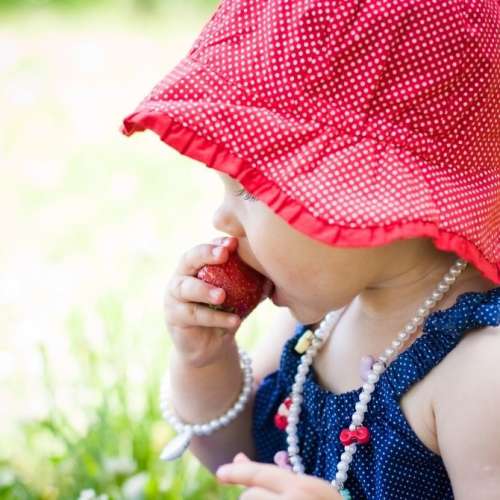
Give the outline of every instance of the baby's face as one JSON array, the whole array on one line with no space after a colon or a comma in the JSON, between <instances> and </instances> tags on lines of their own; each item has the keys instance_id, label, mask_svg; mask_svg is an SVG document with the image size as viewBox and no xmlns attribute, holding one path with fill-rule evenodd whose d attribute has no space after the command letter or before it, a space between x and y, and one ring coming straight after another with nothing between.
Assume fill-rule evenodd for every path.
<instances>
[{"instance_id":1,"label":"baby's face","mask_svg":"<svg viewBox=\"0 0 500 500\"><path fill-rule=\"evenodd\" d=\"M380 252L380 248L347 248L333 247L308 237L294 229L262 202L249 200L235 194L242 189L242 185L234 179L223 173L217 172L225 187L225 198L214 214L213 223L215 228L239 239L238 253L244 261L273 281L278 294L278 305L288 307L297 320L305 324L315 323L321 320L329 310L340 308L348 304L370 281L378 269L374 264L375 253Z\"/></svg>"}]
</instances>

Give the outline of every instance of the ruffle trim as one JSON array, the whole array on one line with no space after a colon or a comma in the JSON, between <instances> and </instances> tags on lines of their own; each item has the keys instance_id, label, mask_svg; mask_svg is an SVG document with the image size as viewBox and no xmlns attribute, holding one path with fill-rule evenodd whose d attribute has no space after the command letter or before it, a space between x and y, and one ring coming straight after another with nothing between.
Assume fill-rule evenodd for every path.
<instances>
[{"instance_id":1,"label":"ruffle trim","mask_svg":"<svg viewBox=\"0 0 500 500\"><path fill-rule=\"evenodd\" d=\"M124 119L121 132L127 136L148 129L156 133L162 141L184 155L204 163L210 168L226 173L239 181L247 191L269 206L273 211L298 231L324 243L344 247L366 247L383 245L399 239L407 239L422 236L431 238L438 249L448 252L453 252L462 259L473 264L485 277L495 283L500 284L500 265L487 260L477 246L462 236L439 228L435 223L420 221L395 223L381 227L359 228L352 228L329 223L314 216L298 202L284 193L277 185L254 168L245 160L239 158L230 152L225 146L209 140L161 112L138 110Z\"/></svg>"},{"instance_id":2,"label":"ruffle trim","mask_svg":"<svg viewBox=\"0 0 500 500\"><path fill-rule=\"evenodd\" d=\"M391 386L397 399L413 384L422 378L448 354L459 342L465 332L487 326L500 326L500 286L484 292L466 292L458 296L454 304L447 309L434 311L427 318L422 327L423 334L406 350L401 353L388 367L382 376Z\"/></svg>"}]
</instances>

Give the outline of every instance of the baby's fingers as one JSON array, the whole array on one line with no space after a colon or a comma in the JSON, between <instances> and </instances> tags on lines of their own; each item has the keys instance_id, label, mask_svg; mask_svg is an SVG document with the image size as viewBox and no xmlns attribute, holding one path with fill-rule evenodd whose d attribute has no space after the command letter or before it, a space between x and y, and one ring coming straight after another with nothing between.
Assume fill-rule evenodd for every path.
<instances>
[{"instance_id":1,"label":"baby's fingers","mask_svg":"<svg viewBox=\"0 0 500 500\"><path fill-rule=\"evenodd\" d=\"M226 261L228 254L228 249L222 246L206 244L201 244L189 250L182 255L177 268L174 274L183 275L195 276L202 267L206 265L212 265L221 264Z\"/></svg>"},{"instance_id":2,"label":"baby's fingers","mask_svg":"<svg viewBox=\"0 0 500 500\"><path fill-rule=\"evenodd\" d=\"M169 284L169 293L174 299L180 302L196 302L216 305L223 304L225 297L225 290L208 284L202 280L191 276L184 276L174 275Z\"/></svg>"},{"instance_id":3,"label":"baby's fingers","mask_svg":"<svg viewBox=\"0 0 500 500\"><path fill-rule=\"evenodd\" d=\"M241 319L236 315L221 311L213 310L204 305L193 303L176 303L171 310L170 323L186 326L201 326L210 327L233 328L239 325Z\"/></svg>"}]
</instances>

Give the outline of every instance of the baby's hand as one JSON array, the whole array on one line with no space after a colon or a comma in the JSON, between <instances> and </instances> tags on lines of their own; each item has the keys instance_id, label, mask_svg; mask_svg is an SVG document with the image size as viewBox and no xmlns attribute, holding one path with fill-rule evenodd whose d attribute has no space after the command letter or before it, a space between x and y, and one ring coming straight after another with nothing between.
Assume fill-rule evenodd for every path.
<instances>
[{"instance_id":1,"label":"baby's hand","mask_svg":"<svg viewBox=\"0 0 500 500\"><path fill-rule=\"evenodd\" d=\"M230 484L237 484L247 488L239 498L243 500L269 500L273 499L294 500L339 500L343 498L329 482L307 474L296 474L290 470L281 468L276 465L260 463L250 460L240 452L234 459L232 464L227 464L219 467L216 474L219 482Z\"/></svg>"},{"instance_id":2,"label":"baby's hand","mask_svg":"<svg viewBox=\"0 0 500 500\"><path fill-rule=\"evenodd\" d=\"M169 280L164 298L165 318L167 329L170 334L176 349L186 362L197 367L201 367L214 363L223 355L234 340L234 336L240 325L241 319L237 315L213 309L204 304L221 305L225 299L225 290L211 285L196 277L199 269L208 264L212 265L221 264L227 261L230 252L235 252L239 241L235 238L217 238L212 240L212 244L201 244L189 250L182 256L177 268ZM217 255L212 254L214 250L219 251Z\"/></svg>"}]
</instances>

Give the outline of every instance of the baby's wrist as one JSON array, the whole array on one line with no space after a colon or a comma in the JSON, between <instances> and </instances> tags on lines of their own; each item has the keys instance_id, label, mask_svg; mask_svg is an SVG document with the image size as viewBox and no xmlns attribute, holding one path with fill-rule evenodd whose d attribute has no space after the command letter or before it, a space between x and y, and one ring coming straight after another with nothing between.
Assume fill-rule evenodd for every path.
<instances>
[{"instance_id":1,"label":"baby's wrist","mask_svg":"<svg viewBox=\"0 0 500 500\"><path fill-rule=\"evenodd\" d=\"M238 347L233 335L226 335L227 338L224 339L225 346L213 353L209 354L202 350L198 351L188 350L184 351L174 345L171 350L170 355L171 362L188 369L198 370L201 369L209 369L221 364L227 364L232 359L238 358Z\"/></svg>"},{"instance_id":2,"label":"baby's wrist","mask_svg":"<svg viewBox=\"0 0 500 500\"><path fill-rule=\"evenodd\" d=\"M191 441L194 436L207 436L228 425L239 416L247 404L252 391L253 381L253 376L250 357L244 350L238 349L239 362L242 375L242 382L237 395L232 397L229 404L225 405L226 410L219 411L217 416L195 423L191 423L179 417L171 402L171 394L167 377L163 381L160 400L160 404L163 416L176 431L180 434L167 445L162 454L161 458L164 460L173 460L181 456L188 447Z\"/></svg>"}]
</instances>

